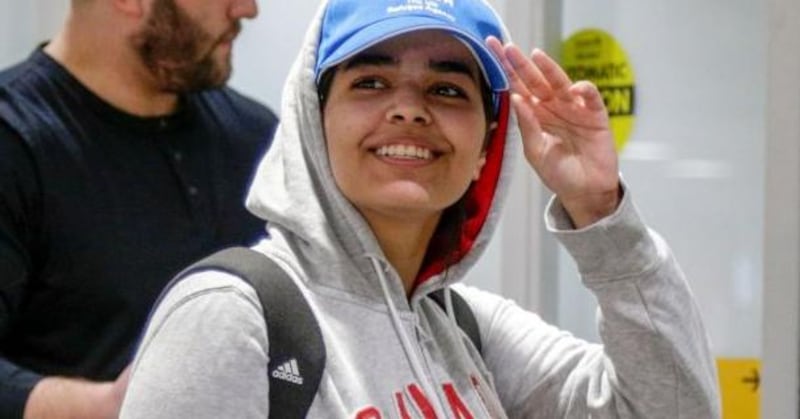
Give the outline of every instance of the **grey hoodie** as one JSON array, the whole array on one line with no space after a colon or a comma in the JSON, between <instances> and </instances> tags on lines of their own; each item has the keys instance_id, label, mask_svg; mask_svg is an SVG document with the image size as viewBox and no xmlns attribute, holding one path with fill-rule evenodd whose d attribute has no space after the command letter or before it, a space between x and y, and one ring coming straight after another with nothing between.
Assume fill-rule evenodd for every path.
<instances>
[{"instance_id":1,"label":"grey hoodie","mask_svg":"<svg viewBox=\"0 0 800 419\"><path fill-rule=\"evenodd\" d=\"M582 230L575 230L556 199L547 208L546 224L575 258L586 286L595 294L600 304L599 324L603 345L587 344L501 297L457 283L484 250L495 228L521 138L505 97L498 134L493 141L481 179L489 179L472 198L479 208L471 213L467 237L463 238L459 262L443 271L435 259L428 265L409 299L398 275L383 254L366 222L337 189L327 159L314 76L320 17L319 13L288 79L283 96L282 121L271 148L258 170L246 205L266 221L269 237L254 248L276 260L298 284L318 319L327 352L325 369L309 418L674 418L699 419L719 417L716 375L705 332L693 297L665 242L641 222L627 190L616 213ZM253 289L241 280L223 272L205 270L176 285L155 309L134 362L130 384L123 405L121 418L266 418L269 412L268 341L260 303ZM424 296L435 290L453 287L468 301L478 320L483 348L480 355L448 314Z\"/></svg>"}]
</instances>

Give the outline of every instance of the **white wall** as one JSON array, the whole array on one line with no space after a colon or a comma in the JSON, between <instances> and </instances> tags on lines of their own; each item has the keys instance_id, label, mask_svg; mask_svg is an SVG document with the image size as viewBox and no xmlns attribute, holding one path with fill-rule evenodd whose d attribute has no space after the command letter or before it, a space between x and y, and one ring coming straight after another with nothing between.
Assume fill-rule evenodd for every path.
<instances>
[{"instance_id":1,"label":"white wall","mask_svg":"<svg viewBox=\"0 0 800 419\"><path fill-rule=\"evenodd\" d=\"M798 406L800 390L798 375L798 350L800 346L800 56L800 3L795 0L769 0L769 27L771 28L767 51L769 72L767 118L766 222L765 235L763 371L761 413L763 418L800 418Z\"/></svg>"},{"instance_id":2,"label":"white wall","mask_svg":"<svg viewBox=\"0 0 800 419\"><path fill-rule=\"evenodd\" d=\"M690 280L710 332L715 354L722 356L760 356L761 330L763 202L766 76L765 51L766 39L765 6L749 0L710 1L676 0L656 4L607 0L564 0L564 37L586 26L602 28L614 35L627 51L637 77L637 117L630 143L621 156L622 170L647 221L667 239ZM560 317L566 325L587 337L596 338L593 301L573 280L574 271L563 258L564 266L559 289Z\"/></svg>"},{"instance_id":3,"label":"white wall","mask_svg":"<svg viewBox=\"0 0 800 419\"><path fill-rule=\"evenodd\" d=\"M63 17L66 13L69 4L67 0L0 0L0 69L23 59L34 50L37 45L52 36L60 25Z\"/></svg>"},{"instance_id":4,"label":"white wall","mask_svg":"<svg viewBox=\"0 0 800 419\"><path fill-rule=\"evenodd\" d=\"M295 0L291 1L275 0L258 0L260 15L254 20L244 22L244 29L235 45L234 54L234 71L231 81L231 85L266 103L277 113L280 108L280 100L283 83L294 61L309 22L317 10L318 0Z\"/></svg>"}]
</instances>

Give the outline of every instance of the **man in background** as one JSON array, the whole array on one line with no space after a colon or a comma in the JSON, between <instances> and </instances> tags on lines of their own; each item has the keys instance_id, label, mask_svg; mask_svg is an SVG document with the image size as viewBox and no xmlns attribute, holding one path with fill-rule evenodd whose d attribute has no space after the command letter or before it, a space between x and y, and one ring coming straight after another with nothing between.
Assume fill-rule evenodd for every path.
<instances>
[{"instance_id":1,"label":"man in background","mask_svg":"<svg viewBox=\"0 0 800 419\"><path fill-rule=\"evenodd\" d=\"M273 112L224 86L231 73L231 46L240 29L240 20L257 16L256 0L72 0L68 19L58 35L23 62L0 73L0 418L115 418L127 383L124 371L149 310L164 285L180 268L217 249L236 244L249 244L263 233L263 223L245 211L243 200L256 163L267 149L277 122Z\"/></svg>"}]
</instances>

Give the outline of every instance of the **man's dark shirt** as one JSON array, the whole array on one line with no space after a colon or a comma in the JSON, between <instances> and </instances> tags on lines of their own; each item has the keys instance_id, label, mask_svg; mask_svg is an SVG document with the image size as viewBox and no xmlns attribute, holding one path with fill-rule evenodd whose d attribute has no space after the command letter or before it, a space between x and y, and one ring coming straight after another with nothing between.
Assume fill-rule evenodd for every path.
<instances>
[{"instance_id":1,"label":"man's dark shirt","mask_svg":"<svg viewBox=\"0 0 800 419\"><path fill-rule=\"evenodd\" d=\"M38 49L27 61L0 73L0 418L20 417L30 390L42 375L76 376L99 380L113 380L129 362L152 303L171 276L195 260L227 245L252 243L264 233L264 222L247 213L243 202L256 165L270 143L277 119L269 110L227 88L184 96L174 116L143 119L121 112L91 93L55 61Z\"/></svg>"}]
</instances>

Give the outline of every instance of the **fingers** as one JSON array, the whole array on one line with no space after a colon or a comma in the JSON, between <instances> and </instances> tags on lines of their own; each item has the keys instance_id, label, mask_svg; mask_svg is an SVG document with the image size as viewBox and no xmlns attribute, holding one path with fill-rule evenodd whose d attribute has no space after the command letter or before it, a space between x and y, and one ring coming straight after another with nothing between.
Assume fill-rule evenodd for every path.
<instances>
[{"instance_id":1,"label":"fingers","mask_svg":"<svg viewBox=\"0 0 800 419\"><path fill-rule=\"evenodd\" d=\"M512 92L525 96L534 96L541 100L548 100L551 96L551 88L541 73L530 59L526 57L517 46L510 44L503 45L497 38L491 37L487 38L487 45L493 53L500 61L509 79L510 85Z\"/></svg>"},{"instance_id":2,"label":"fingers","mask_svg":"<svg viewBox=\"0 0 800 419\"><path fill-rule=\"evenodd\" d=\"M505 46L496 37L489 37L486 41L487 45L493 53L500 61L504 68L511 84L511 101L516 113L526 155L535 155L543 140L543 131L534 111L539 99L534 92L537 90L535 86L546 83L536 68L530 63L526 66L521 66L521 71L511 62L510 57L514 54L522 55L518 48L510 44ZM542 86L538 90L548 91L550 86ZM524 80L521 74L526 74ZM523 62L529 60L523 58Z\"/></svg>"},{"instance_id":3,"label":"fingers","mask_svg":"<svg viewBox=\"0 0 800 419\"><path fill-rule=\"evenodd\" d=\"M595 85L593 83L586 81L578 81L569 89L571 93L581 97L587 110L594 112L599 111L605 111L605 105L602 96Z\"/></svg>"},{"instance_id":4,"label":"fingers","mask_svg":"<svg viewBox=\"0 0 800 419\"><path fill-rule=\"evenodd\" d=\"M523 141L523 147L532 165L534 162L530 159L535 159L535 156L539 155L544 141L544 134L540 123L535 114L535 107L534 98L524 96L517 94L512 94L511 99L518 121L519 126Z\"/></svg>"},{"instance_id":5,"label":"fingers","mask_svg":"<svg viewBox=\"0 0 800 419\"><path fill-rule=\"evenodd\" d=\"M551 58L544 52L536 48L528 58L517 46L510 44L503 45L496 37L489 37L486 41L487 45L500 61L509 78L512 91L525 96L532 95L543 101L549 100L555 97L562 100L571 101L574 97L570 90L573 83L563 69Z\"/></svg>"},{"instance_id":6,"label":"fingers","mask_svg":"<svg viewBox=\"0 0 800 419\"><path fill-rule=\"evenodd\" d=\"M507 45L504 50L506 57L512 66L520 82L524 84L527 90L539 99L545 101L551 99L553 90L552 86L546 77L532 60L525 56L519 48L513 45Z\"/></svg>"},{"instance_id":7,"label":"fingers","mask_svg":"<svg viewBox=\"0 0 800 419\"><path fill-rule=\"evenodd\" d=\"M572 86L572 82L564 70L550 57L544 52L538 49L534 49L531 56L531 61L536 65L543 76L547 81L554 95L560 99L568 101L573 99L569 91L570 87Z\"/></svg>"},{"instance_id":8,"label":"fingers","mask_svg":"<svg viewBox=\"0 0 800 419\"><path fill-rule=\"evenodd\" d=\"M488 47L500 62L509 80L511 91L518 94L528 97L534 95L527 87L524 81L520 78L511 62L509 60L505 51L506 47L496 38L490 35L486 41Z\"/></svg>"}]
</instances>

